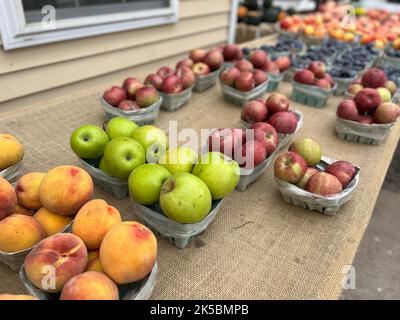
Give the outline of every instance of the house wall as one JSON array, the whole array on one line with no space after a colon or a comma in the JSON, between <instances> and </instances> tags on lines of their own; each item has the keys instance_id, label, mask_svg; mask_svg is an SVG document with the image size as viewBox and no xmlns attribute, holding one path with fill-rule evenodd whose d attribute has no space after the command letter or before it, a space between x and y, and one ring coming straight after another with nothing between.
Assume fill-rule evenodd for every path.
<instances>
[{"instance_id":1,"label":"house wall","mask_svg":"<svg viewBox=\"0 0 400 320\"><path fill-rule=\"evenodd\" d=\"M176 24L122 32L99 36L9 51L5 51L0 44L0 104L15 102L23 97L41 94L58 88L67 91L69 86L85 86L86 81L92 83L105 77L147 64L156 66L156 61L167 59L173 61L174 57L178 58L192 49L198 47L210 47L227 41L229 28L230 0L180 0L180 22Z\"/></svg>"}]
</instances>

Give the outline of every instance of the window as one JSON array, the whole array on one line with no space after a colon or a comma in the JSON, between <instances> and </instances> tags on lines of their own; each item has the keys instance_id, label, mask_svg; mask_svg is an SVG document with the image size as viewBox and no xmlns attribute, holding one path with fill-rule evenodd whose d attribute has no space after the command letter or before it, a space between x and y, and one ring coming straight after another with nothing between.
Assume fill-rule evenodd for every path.
<instances>
[{"instance_id":1,"label":"window","mask_svg":"<svg viewBox=\"0 0 400 320\"><path fill-rule=\"evenodd\" d=\"M177 22L179 1L175 0L0 0L0 29L5 49L12 49L58 41L67 40L121 31Z\"/></svg>"}]
</instances>

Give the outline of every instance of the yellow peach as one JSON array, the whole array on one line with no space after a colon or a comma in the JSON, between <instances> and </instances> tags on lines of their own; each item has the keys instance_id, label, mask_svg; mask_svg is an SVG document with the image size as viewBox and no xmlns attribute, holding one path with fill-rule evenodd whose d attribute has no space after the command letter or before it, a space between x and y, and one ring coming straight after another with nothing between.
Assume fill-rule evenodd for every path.
<instances>
[{"instance_id":1,"label":"yellow peach","mask_svg":"<svg viewBox=\"0 0 400 320\"><path fill-rule=\"evenodd\" d=\"M88 202L81 208L75 218L72 229L72 232L83 240L86 246L90 250L95 250L99 249L104 237L111 228L116 225L121 223L121 216L118 210L111 206L110 206L103 200L96 199Z\"/></svg>"},{"instance_id":2,"label":"yellow peach","mask_svg":"<svg viewBox=\"0 0 400 320\"><path fill-rule=\"evenodd\" d=\"M100 255L99 251L92 251L88 253L88 263L86 267L86 271L91 271L104 272L103 268L102 267L100 259Z\"/></svg>"},{"instance_id":3,"label":"yellow peach","mask_svg":"<svg viewBox=\"0 0 400 320\"><path fill-rule=\"evenodd\" d=\"M44 230L47 237L56 234L60 232L64 229L72 222L73 218L72 216L62 216L57 214L50 211L46 208L42 207L41 209L37 211L34 217L42 226Z\"/></svg>"},{"instance_id":4,"label":"yellow peach","mask_svg":"<svg viewBox=\"0 0 400 320\"><path fill-rule=\"evenodd\" d=\"M22 144L13 136L8 134L0 134L0 170L5 169L17 163L23 159L24 153L24 148Z\"/></svg>"},{"instance_id":5,"label":"yellow peach","mask_svg":"<svg viewBox=\"0 0 400 320\"><path fill-rule=\"evenodd\" d=\"M39 197L39 188L42 181L45 176L45 173L33 172L34 173L29 173L20 178L20 180L18 181L15 189L18 201L19 204L28 209L35 210L39 210L42 206Z\"/></svg>"}]
</instances>

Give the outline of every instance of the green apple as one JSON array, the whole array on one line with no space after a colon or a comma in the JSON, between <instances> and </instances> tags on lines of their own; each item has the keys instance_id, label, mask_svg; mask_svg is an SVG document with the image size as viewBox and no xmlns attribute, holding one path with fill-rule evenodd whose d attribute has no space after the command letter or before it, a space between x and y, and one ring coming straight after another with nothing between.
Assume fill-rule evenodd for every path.
<instances>
[{"instance_id":1,"label":"green apple","mask_svg":"<svg viewBox=\"0 0 400 320\"><path fill-rule=\"evenodd\" d=\"M211 194L206 184L199 178L189 173L181 172L173 175L162 185L160 199L160 205L163 212L167 217L179 223L188 224L196 223L202 221L210 212L212 205L212 199Z\"/></svg>"},{"instance_id":2,"label":"green apple","mask_svg":"<svg viewBox=\"0 0 400 320\"><path fill-rule=\"evenodd\" d=\"M139 127L136 123L126 118L121 117L117 117L110 120L107 125L106 132L111 140L117 137L123 136L124 137L132 137L133 132Z\"/></svg>"},{"instance_id":3,"label":"green apple","mask_svg":"<svg viewBox=\"0 0 400 320\"><path fill-rule=\"evenodd\" d=\"M97 159L101 157L104 153L105 147L109 142L109 138L105 131L101 128L97 126L93 125L84 125L73 132L70 139L70 144L71 148L74 152L78 156L83 159Z\"/></svg>"},{"instance_id":4,"label":"green apple","mask_svg":"<svg viewBox=\"0 0 400 320\"><path fill-rule=\"evenodd\" d=\"M171 176L170 172L165 168L157 164L145 164L140 166L133 170L129 178L128 185L131 198L136 202L142 205L153 205L159 202L161 187L166 180Z\"/></svg>"},{"instance_id":5,"label":"green apple","mask_svg":"<svg viewBox=\"0 0 400 320\"><path fill-rule=\"evenodd\" d=\"M105 166L107 167L109 175L116 178L123 180L127 179L133 170L137 167L145 163L145 151L141 144L135 140L131 138L125 137L118 137L109 142L105 149L104 154L104 158Z\"/></svg>"},{"instance_id":6,"label":"green apple","mask_svg":"<svg viewBox=\"0 0 400 320\"><path fill-rule=\"evenodd\" d=\"M99 165L99 169L104 172L104 173L109 174L108 171L108 169L105 163L104 158L104 156L100 161Z\"/></svg>"},{"instance_id":7,"label":"green apple","mask_svg":"<svg viewBox=\"0 0 400 320\"><path fill-rule=\"evenodd\" d=\"M180 147L176 149L169 149L165 154L161 156L159 160L159 164L162 165L169 170L172 174L180 172L184 172L191 173L194 165L197 159L197 153L192 149L184 147Z\"/></svg>"},{"instance_id":8,"label":"green apple","mask_svg":"<svg viewBox=\"0 0 400 320\"><path fill-rule=\"evenodd\" d=\"M377 89L377 90L381 98L382 102L390 102L392 98L391 92L386 88L382 87L380 88Z\"/></svg>"},{"instance_id":9,"label":"green apple","mask_svg":"<svg viewBox=\"0 0 400 320\"><path fill-rule=\"evenodd\" d=\"M307 165L312 167L317 165L320 161L322 156L322 152L319 143L314 140L310 138L306 138L302 139L298 139L293 142L292 143L289 148L289 151L291 151L295 152L301 156L303 157L307 164Z\"/></svg>"},{"instance_id":10,"label":"green apple","mask_svg":"<svg viewBox=\"0 0 400 320\"><path fill-rule=\"evenodd\" d=\"M219 200L229 195L236 187L240 178L240 167L235 161L219 152L211 152L201 156L198 162L193 169L193 174L200 178L208 187L211 193L213 200Z\"/></svg>"},{"instance_id":11,"label":"green apple","mask_svg":"<svg viewBox=\"0 0 400 320\"><path fill-rule=\"evenodd\" d=\"M146 158L148 163L157 163L161 155L166 151L168 146L168 142L166 133L162 130L154 126L150 125L146 125L141 127L140 127L133 132L132 137L142 145L146 152Z\"/></svg>"}]
</instances>

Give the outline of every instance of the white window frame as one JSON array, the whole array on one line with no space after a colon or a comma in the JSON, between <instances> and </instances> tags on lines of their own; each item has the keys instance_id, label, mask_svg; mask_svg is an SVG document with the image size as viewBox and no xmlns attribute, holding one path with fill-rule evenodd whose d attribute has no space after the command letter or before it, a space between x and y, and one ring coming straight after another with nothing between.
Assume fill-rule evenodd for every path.
<instances>
[{"instance_id":1,"label":"white window frame","mask_svg":"<svg viewBox=\"0 0 400 320\"><path fill-rule=\"evenodd\" d=\"M0 0L0 28L4 49L8 50L38 45L55 42L75 39L92 36L147 27L175 23L179 22L179 0L171 0L168 8L100 15L67 19L61 20L57 20L56 29L43 29L42 23L26 23L25 14L23 9L22 0Z\"/></svg>"}]
</instances>

